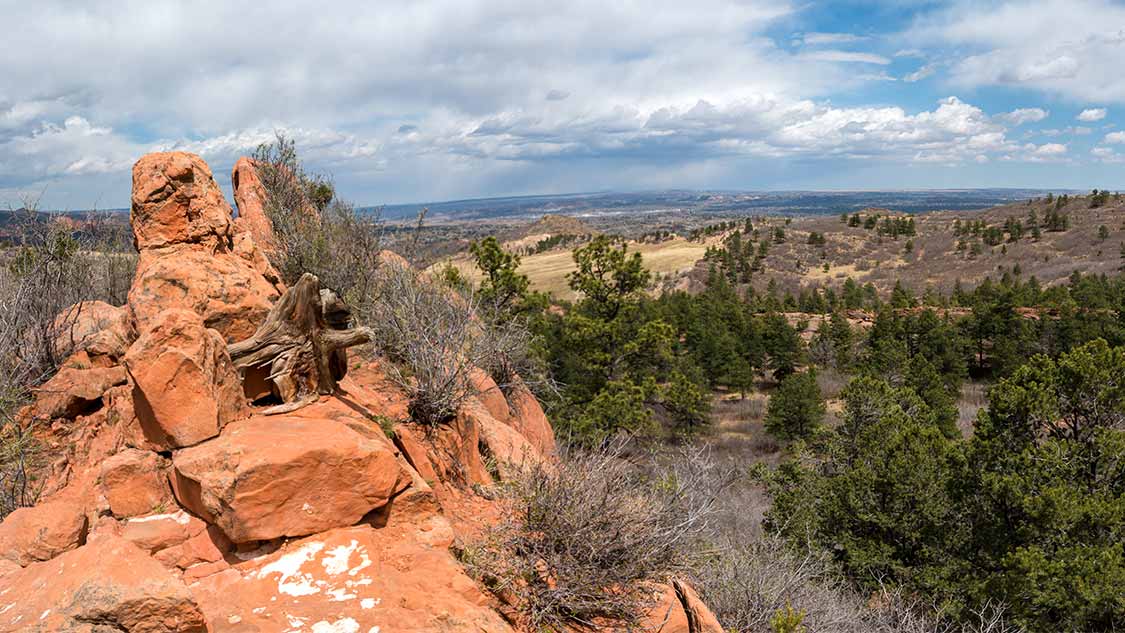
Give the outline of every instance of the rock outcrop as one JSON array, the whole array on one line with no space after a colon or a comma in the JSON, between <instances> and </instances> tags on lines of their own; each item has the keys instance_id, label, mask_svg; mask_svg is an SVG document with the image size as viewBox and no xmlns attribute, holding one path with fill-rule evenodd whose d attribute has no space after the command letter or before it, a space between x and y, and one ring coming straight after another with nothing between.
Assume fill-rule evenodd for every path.
<instances>
[{"instance_id":1,"label":"rock outcrop","mask_svg":"<svg viewBox=\"0 0 1125 633\"><path fill-rule=\"evenodd\" d=\"M172 497L168 479L168 465L165 459L158 454L150 451L131 448L126 448L102 462L99 480L99 490L104 497L114 517L123 518L145 515L172 505Z\"/></svg>"},{"instance_id":2,"label":"rock outcrop","mask_svg":"<svg viewBox=\"0 0 1125 633\"><path fill-rule=\"evenodd\" d=\"M257 172L257 167L252 158L242 157L234 165L231 176L233 194L238 211L238 216L235 221L237 226L246 231L260 248L267 252L273 249L274 237L272 226L266 211L266 192Z\"/></svg>"},{"instance_id":3,"label":"rock outcrop","mask_svg":"<svg viewBox=\"0 0 1125 633\"><path fill-rule=\"evenodd\" d=\"M170 449L190 446L217 436L224 426L247 413L241 381L228 354L226 345L219 332L205 327L202 318L191 310L169 309L159 313L159 319L152 322L131 347L125 358L125 365L134 386L133 396L137 416L145 435L151 442Z\"/></svg>"},{"instance_id":4,"label":"rock outcrop","mask_svg":"<svg viewBox=\"0 0 1125 633\"><path fill-rule=\"evenodd\" d=\"M31 565L19 571L0 577L0 585L6 587L0 599L0 631L68 632L123 631L141 633L204 633L208 630L196 600L184 582L132 543L116 537L108 537L44 562Z\"/></svg>"},{"instance_id":5,"label":"rock outcrop","mask_svg":"<svg viewBox=\"0 0 1125 633\"><path fill-rule=\"evenodd\" d=\"M340 421L330 419L314 420L282 416L254 417L230 425L219 438L175 453L173 485L178 501L191 512L220 527L233 542L238 543L306 535L354 524L371 510L383 506L409 483L409 478L399 467L392 444L359 434Z\"/></svg>"},{"instance_id":6,"label":"rock outcrop","mask_svg":"<svg viewBox=\"0 0 1125 633\"><path fill-rule=\"evenodd\" d=\"M42 502L9 514L0 524L0 631L254 632L516 631L494 598L468 577L449 549L456 538L470 538L502 516L503 508L488 490L526 468L558 459L550 424L534 396L521 382L503 391L482 371L473 374L481 395L469 399L449 424L430 427L410 422L406 394L386 379L382 360L349 360L343 346L325 345L326 337L347 337L358 332L335 329L304 337L277 328L299 354L271 340L270 312L284 313L286 291L256 242L270 240L260 184L250 161L239 161L232 175L241 216L236 222L202 158L175 152L145 156L134 167L132 221L141 262L124 309L90 302L71 308L67 338L58 344L73 354L20 415L37 430L52 461L44 473ZM714 619L688 587L666 585L649 631L711 633ZM313 394L303 406L278 416L272 404L251 402L285 396L278 367L292 368L296 395ZM329 375L303 365L330 354ZM383 253L387 265L401 265L396 255ZM298 320L322 319L315 309Z\"/></svg>"},{"instance_id":7,"label":"rock outcrop","mask_svg":"<svg viewBox=\"0 0 1125 633\"><path fill-rule=\"evenodd\" d=\"M281 292L280 280L246 232L236 230L230 209L208 167L198 156L180 152L148 154L134 166L131 217L140 258L137 273L129 294L129 308L140 331L159 321L159 314L167 308L189 309L199 313L207 327L216 329L228 342L249 337Z\"/></svg>"},{"instance_id":8,"label":"rock outcrop","mask_svg":"<svg viewBox=\"0 0 1125 633\"><path fill-rule=\"evenodd\" d=\"M87 531L87 519L82 501L69 497L56 498L32 508L20 508L8 515L0 525L0 557L24 566L39 561L47 561L64 552L77 548L85 542Z\"/></svg>"}]
</instances>

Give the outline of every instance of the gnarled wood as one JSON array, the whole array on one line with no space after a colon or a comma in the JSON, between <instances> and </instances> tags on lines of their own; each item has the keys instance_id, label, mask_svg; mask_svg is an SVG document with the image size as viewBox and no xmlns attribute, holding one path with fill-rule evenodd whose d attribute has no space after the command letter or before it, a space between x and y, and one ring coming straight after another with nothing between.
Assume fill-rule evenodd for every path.
<instances>
[{"instance_id":1,"label":"gnarled wood","mask_svg":"<svg viewBox=\"0 0 1125 633\"><path fill-rule=\"evenodd\" d=\"M351 320L346 307L332 291L322 290L317 276L306 273L277 302L251 338L227 346L232 360L240 372L267 369L274 394L285 404L266 411L267 414L292 411L336 390L336 383L346 369L345 348L371 341L372 331L365 327L345 329Z\"/></svg>"}]
</instances>

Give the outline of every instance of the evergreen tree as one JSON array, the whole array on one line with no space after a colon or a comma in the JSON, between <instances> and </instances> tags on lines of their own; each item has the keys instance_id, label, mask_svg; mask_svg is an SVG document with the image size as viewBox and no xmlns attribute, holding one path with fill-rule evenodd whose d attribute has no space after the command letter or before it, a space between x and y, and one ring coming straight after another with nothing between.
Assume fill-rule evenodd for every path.
<instances>
[{"instance_id":1,"label":"evergreen tree","mask_svg":"<svg viewBox=\"0 0 1125 633\"><path fill-rule=\"evenodd\" d=\"M766 430L781 440L808 439L819 429L826 411L824 402L817 384L815 371L810 369L804 372L791 374L784 379L770 398L765 423Z\"/></svg>"}]
</instances>

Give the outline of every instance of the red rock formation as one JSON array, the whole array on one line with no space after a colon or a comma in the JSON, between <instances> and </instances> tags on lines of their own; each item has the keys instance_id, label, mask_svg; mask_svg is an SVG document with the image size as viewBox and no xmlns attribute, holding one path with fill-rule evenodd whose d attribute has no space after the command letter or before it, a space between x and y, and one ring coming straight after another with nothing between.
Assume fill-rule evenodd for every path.
<instances>
[{"instance_id":1,"label":"red rock formation","mask_svg":"<svg viewBox=\"0 0 1125 633\"><path fill-rule=\"evenodd\" d=\"M37 561L46 561L64 552L77 548L85 541L87 530L87 519L84 506L80 500L70 496L57 498L32 508L20 508L8 515L0 526L0 557L24 566Z\"/></svg>"},{"instance_id":2,"label":"red rock formation","mask_svg":"<svg viewBox=\"0 0 1125 633\"><path fill-rule=\"evenodd\" d=\"M216 436L226 424L247 414L241 382L228 354L226 344L217 331L205 328L202 319L194 312L181 309L167 309L143 332L127 353L125 363L134 387L133 395L137 417L147 438L152 442L168 448L186 447Z\"/></svg>"},{"instance_id":3,"label":"red rock formation","mask_svg":"<svg viewBox=\"0 0 1125 633\"><path fill-rule=\"evenodd\" d=\"M99 489L108 504L110 512L116 517L124 518L149 514L158 509L172 505L172 497L167 476L168 465L166 460L156 453L145 450L126 448L102 462L99 480Z\"/></svg>"},{"instance_id":4,"label":"red rock formation","mask_svg":"<svg viewBox=\"0 0 1125 633\"><path fill-rule=\"evenodd\" d=\"M253 160L247 157L241 157L235 164L232 170L231 178L234 197L238 210L236 225L247 232L261 249L268 251L272 250L274 237L271 223L265 209L266 193L257 172L257 168Z\"/></svg>"},{"instance_id":5,"label":"red rock formation","mask_svg":"<svg viewBox=\"0 0 1125 633\"><path fill-rule=\"evenodd\" d=\"M231 209L224 199L207 166L198 156L180 152L145 155L135 166L131 216L140 257L137 274L129 293L129 308L139 329L143 330L159 319L159 313L168 308L182 308L198 312L207 326L218 330L228 342L249 337L279 294L280 281L246 232L237 230L233 222Z\"/></svg>"},{"instance_id":6,"label":"red rock formation","mask_svg":"<svg viewBox=\"0 0 1125 633\"><path fill-rule=\"evenodd\" d=\"M235 222L204 161L188 153L146 155L135 166L132 219L141 261L125 308L80 303L66 318L72 327L59 345L76 351L21 415L37 422L52 462L45 473L43 502L10 514L0 525L0 631L218 632L223 631L514 631L493 599L466 575L449 550L456 537L470 538L502 517L503 507L483 491L525 467L557 459L551 426L531 392L518 381L506 394L483 372L474 372L480 395L467 401L451 424L429 427L409 422L407 395L386 379L379 362L355 362L332 394L287 415L256 415L245 394L263 395L232 365L227 344L251 336L283 289L255 241L268 235L249 225L262 204L251 164L241 160L232 175L243 221ZM712 633L714 619L688 587L666 586L649 631ZM392 254L380 254L388 265L406 265Z\"/></svg>"},{"instance_id":7,"label":"red rock formation","mask_svg":"<svg viewBox=\"0 0 1125 633\"><path fill-rule=\"evenodd\" d=\"M194 244L216 251L227 248L234 235L232 214L206 163L197 155L181 152L147 154L134 165L131 219L138 251L142 251L184 244Z\"/></svg>"},{"instance_id":8,"label":"red rock formation","mask_svg":"<svg viewBox=\"0 0 1125 633\"><path fill-rule=\"evenodd\" d=\"M175 453L173 486L180 503L195 514L220 527L235 543L305 535L353 524L370 511L383 505L409 483L409 478L400 468L390 442L365 437L342 423L332 419L312 420L284 416L254 417L230 425L219 438Z\"/></svg>"},{"instance_id":9,"label":"red rock formation","mask_svg":"<svg viewBox=\"0 0 1125 633\"><path fill-rule=\"evenodd\" d=\"M66 553L48 562L38 563L0 577L3 594L0 598L0 630L38 632L57 631L89 632L102 630L161 633L205 633L204 616L187 586L172 573L131 543L117 537L108 537Z\"/></svg>"}]
</instances>

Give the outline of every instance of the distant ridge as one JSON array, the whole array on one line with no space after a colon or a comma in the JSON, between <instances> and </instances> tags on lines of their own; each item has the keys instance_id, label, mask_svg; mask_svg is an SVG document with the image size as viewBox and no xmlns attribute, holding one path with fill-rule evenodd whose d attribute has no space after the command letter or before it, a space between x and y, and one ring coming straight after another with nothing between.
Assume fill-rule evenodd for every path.
<instances>
[{"instance_id":1,"label":"distant ridge","mask_svg":"<svg viewBox=\"0 0 1125 633\"><path fill-rule=\"evenodd\" d=\"M535 219L547 213L579 217L628 213L673 211L709 215L750 214L791 215L819 215L858 211L868 207L888 208L908 213L938 210L976 210L1042 196L1048 192L1067 193L1071 190L985 188L981 189L835 191L739 191L717 190L704 191L676 190L641 192L603 192L499 197L426 203L388 205L382 208L383 217L389 220L401 220L414 217L424 207L429 209L429 216L460 220L518 218ZM371 212L375 207L360 208Z\"/></svg>"}]
</instances>

